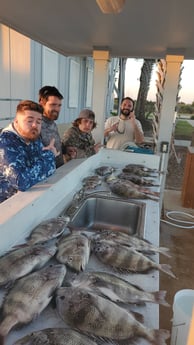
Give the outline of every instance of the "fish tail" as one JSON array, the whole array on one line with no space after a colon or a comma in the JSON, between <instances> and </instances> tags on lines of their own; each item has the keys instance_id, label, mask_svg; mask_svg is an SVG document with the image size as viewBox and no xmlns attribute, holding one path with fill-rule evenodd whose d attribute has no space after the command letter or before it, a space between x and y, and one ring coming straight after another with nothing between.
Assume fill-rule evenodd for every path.
<instances>
[{"instance_id":1,"label":"fish tail","mask_svg":"<svg viewBox=\"0 0 194 345\"><path fill-rule=\"evenodd\" d=\"M160 192L150 191L150 190L145 188L141 188L141 192L145 193L146 194L152 195L158 197L160 196Z\"/></svg>"},{"instance_id":2,"label":"fish tail","mask_svg":"<svg viewBox=\"0 0 194 345\"><path fill-rule=\"evenodd\" d=\"M174 274L171 270L171 266L167 264L160 264L159 267L159 269L163 272L167 274L173 278L177 278L176 277Z\"/></svg>"},{"instance_id":3,"label":"fish tail","mask_svg":"<svg viewBox=\"0 0 194 345\"><path fill-rule=\"evenodd\" d=\"M0 334L0 345L4 345L5 343L5 337L4 336Z\"/></svg>"},{"instance_id":4,"label":"fish tail","mask_svg":"<svg viewBox=\"0 0 194 345\"><path fill-rule=\"evenodd\" d=\"M170 332L167 330L161 329L159 330L153 330L152 332L153 340L151 340L151 344L154 345L164 345L167 343L164 341L170 337Z\"/></svg>"},{"instance_id":5,"label":"fish tail","mask_svg":"<svg viewBox=\"0 0 194 345\"><path fill-rule=\"evenodd\" d=\"M171 258L171 254L167 253L169 252L169 248L163 247L159 247L159 251L161 255L162 254L167 257Z\"/></svg>"},{"instance_id":6,"label":"fish tail","mask_svg":"<svg viewBox=\"0 0 194 345\"><path fill-rule=\"evenodd\" d=\"M146 195L148 196L146 198L154 201L158 201L158 197L150 196L149 194L149 197L147 193Z\"/></svg>"},{"instance_id":7,"label":"fish tail","mask_svg":"<svg viewBox=\"0 0 194 345\"><path fill-rule=\"evenodd\" d=\"M165 299L166 295L166 291L162 290L154 292L153 291L154 298L156 303L158 303L164 306L170 307L168 306L170 306L168 302Z\"/></svg>"}]
</instances>

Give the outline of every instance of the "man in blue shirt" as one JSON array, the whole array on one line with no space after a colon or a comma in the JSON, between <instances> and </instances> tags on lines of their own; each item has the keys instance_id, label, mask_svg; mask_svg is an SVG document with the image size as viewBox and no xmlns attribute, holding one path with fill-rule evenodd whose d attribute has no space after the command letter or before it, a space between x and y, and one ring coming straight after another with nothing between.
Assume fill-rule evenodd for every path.
<instances>
[{"instance_id":1,"label":"man in blue shirt","mask_svg":"<svg viewBox=\"0 0 194 345\"><path fill-rule=\"evenodd\" d=\"M37 183L44 180L55 172L56 168L55 162L55 158L58 154L58 153L54 145L54 139L50 142L48 146L44 147L40 138L43 109L41 105L30 100L20 101L17 107L14 121L0 133L0 203L18 191L25 191Z\"/></svg>"}]
</instances>

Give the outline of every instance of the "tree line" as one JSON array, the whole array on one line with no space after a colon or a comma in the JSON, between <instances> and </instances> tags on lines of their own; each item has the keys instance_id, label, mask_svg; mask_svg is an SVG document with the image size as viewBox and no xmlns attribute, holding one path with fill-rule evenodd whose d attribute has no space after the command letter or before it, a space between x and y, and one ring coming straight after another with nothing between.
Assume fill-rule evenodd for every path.
<instances>
[{"instance_id":1,"label":"tree line","mask_svg":"<svg viewBox=\"0 0 194 345\"><path fill-rule=\"evenodd\" d=\"M194 114L194 102L193 100L192 104L186 104L183 102L178 103L177 108L177 113L180 114L192 114L190 115Z\"/></svg>"}]
</instances>

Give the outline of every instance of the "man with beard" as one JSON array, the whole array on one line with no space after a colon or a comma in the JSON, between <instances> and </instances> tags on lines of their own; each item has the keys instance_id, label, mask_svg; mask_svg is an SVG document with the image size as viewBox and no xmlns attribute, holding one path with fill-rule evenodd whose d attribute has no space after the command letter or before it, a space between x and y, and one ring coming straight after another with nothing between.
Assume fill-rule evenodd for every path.
<instances>
[{"instance_id":1,"label":"man with beard","mask_svg":"<svg viewBox=\"0 0 194 345\"><path fill-rule=\"evenodd\" d=\"M16 110L16 116L12 123L8 125L8 127L4 128L0 135L0 203L19 191L25 191L37 183L44 180L55 172L56 168L55 165L55 157L58 153L54 145L54 140L52 140L47 147L44 147L41 141L40 137L43 109L41 105L30 100L24 100L19 103Z\"/></svg>"},{"instance_id":2,"label":"man with beard","mask_svg":"<svg viewBox=\"0 0 194 345\"><path fill-rule=\"evenodd\" d=\"M120 116L112 116L107 119L105 123L105 128L104 135L106 142L106 147L113 149L122 149L125 143L133 144L141 144L144 140L144 136L141 124L136 118L134 112L134 101L130 97L126 97L122 99L120 109Z\"/></svg>"},{"instance_id":3,"label":"man with beard","mask_svg":"<svg viewBox=\"0 0 194 345\"><path fill-rule=\"evenodd\" d=\"M62 105L62 101L63 97L56 87L52 86L43 86L39 91L39 102L42 106L44 110L43 114L43 118L41 130L41 138L44 145L47 146L49 143L51 139L55 139L55 145L56 149L59 153L59 154L56 158L56 169L64 164L64 162L61 145L61 140L57 125L55 121L58 119L60 111Z\"/></svg>"}]
</instances>

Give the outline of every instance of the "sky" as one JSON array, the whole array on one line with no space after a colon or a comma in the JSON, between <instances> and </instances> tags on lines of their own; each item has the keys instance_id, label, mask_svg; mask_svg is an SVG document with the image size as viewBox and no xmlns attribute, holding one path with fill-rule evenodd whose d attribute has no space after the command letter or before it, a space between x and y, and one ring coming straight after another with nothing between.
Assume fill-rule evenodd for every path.
<instances>
[{"instance_id":1,"label":"sky","mask_svg":"<svg viewBox=\"0 0 194 345\"><path fill-rule=\"evenodd\" d=\"M192 75L194 75L194 60L184 60L182 65L183 69L181 77L181 88L179 92L180 102L183 102L187 104L191 104L194 100L194 76L192 79ZM126 77L125 93L126 97L128 95L134 99L137 99L138 92L139 86L140 81L139 81L143 59L128 59L126 67L126 74L125 79ZM157 78L156 73L156 69L154 69L152 73L152 78L150 83L150 87L147 99L154 101L156 100L156 87L155 82Z\"/></svg>"}]
</instances>

